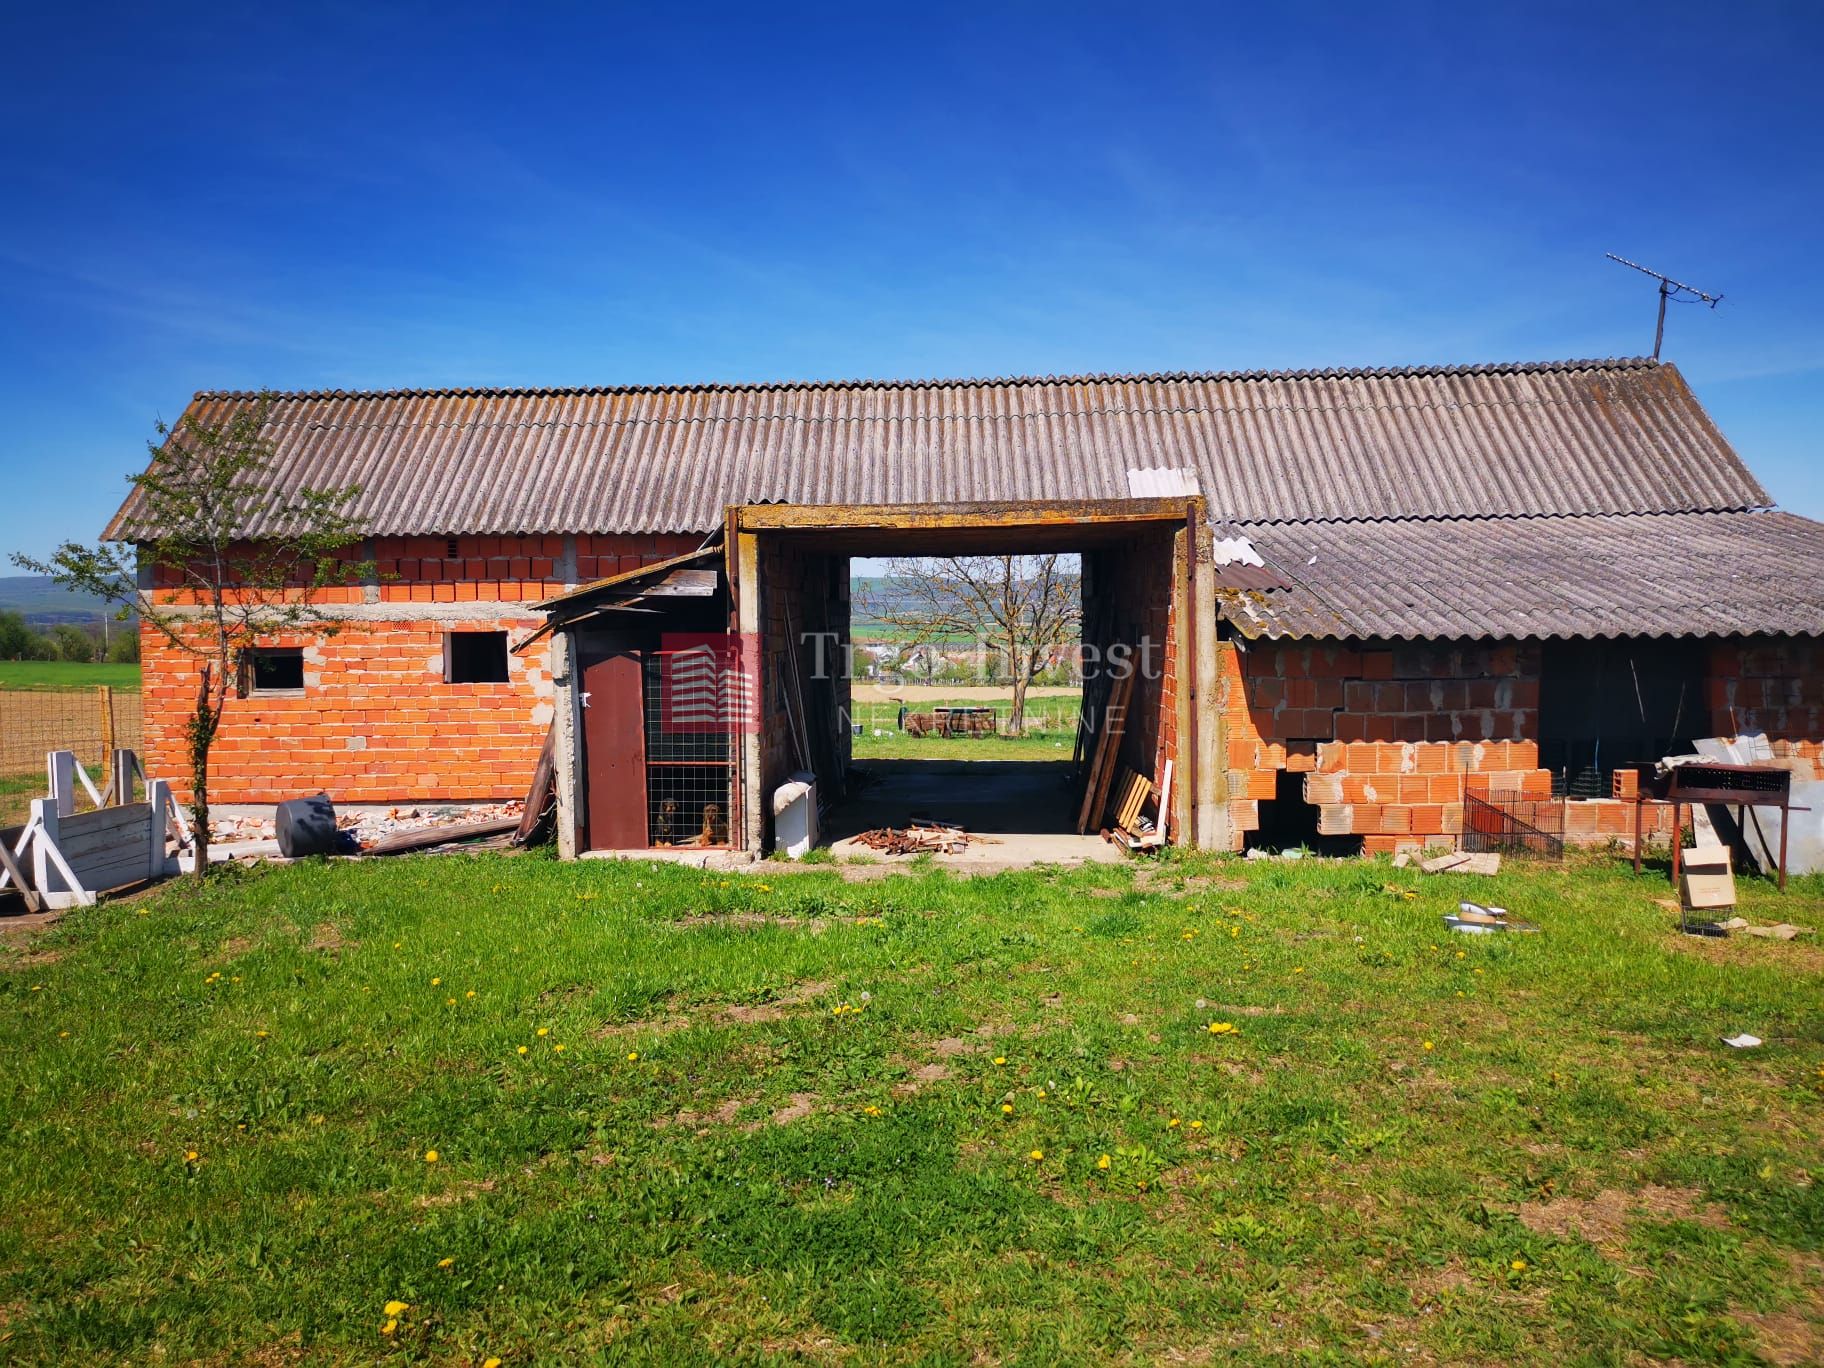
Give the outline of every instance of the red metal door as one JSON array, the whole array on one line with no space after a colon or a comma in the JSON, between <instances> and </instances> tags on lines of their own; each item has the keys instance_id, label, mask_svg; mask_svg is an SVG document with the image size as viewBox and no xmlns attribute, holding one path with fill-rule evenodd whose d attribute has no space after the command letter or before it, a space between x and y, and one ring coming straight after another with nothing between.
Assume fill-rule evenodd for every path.
<instances>
[{"instance_id":1,"label":"red metal door","mask_svg":"<svg viewBox=\"0 0 1824 1368\"><path fill-rule=\"evenodd\" d=\"M639 648L625 637L591 634L580 637L587 825L585 838L590 849L635 849L648 847L643 694L643 655Z\"/></svg>"}]
</instances>

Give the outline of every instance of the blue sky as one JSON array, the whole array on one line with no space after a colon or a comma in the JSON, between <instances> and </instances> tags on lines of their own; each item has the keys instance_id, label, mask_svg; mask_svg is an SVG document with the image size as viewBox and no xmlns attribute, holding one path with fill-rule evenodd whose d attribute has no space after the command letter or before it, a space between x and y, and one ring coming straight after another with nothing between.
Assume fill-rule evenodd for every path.
<instances>
[{"instance_id":1,"label":"blue sky","mask_svg":"<svg viewBox=\"0 0 1824 1368\"><path fill-rule=\"evenodd\" d=\"M1140 18L1108 5L676 9L468 6L6 8L7 211L0 215L0 392L8 415L0 492L0 552L95 536L140 462L154 417L175 418L194 389L577 383L1399 364L1641 354L1651 349L1653 283L1602 260L1613 249L1727 296L1722 308L1674 307L1666 351L1782 505L1824 517L1824 232L1824 6L1319 5L1159 8Z\"/></svg>"}]
</instances>

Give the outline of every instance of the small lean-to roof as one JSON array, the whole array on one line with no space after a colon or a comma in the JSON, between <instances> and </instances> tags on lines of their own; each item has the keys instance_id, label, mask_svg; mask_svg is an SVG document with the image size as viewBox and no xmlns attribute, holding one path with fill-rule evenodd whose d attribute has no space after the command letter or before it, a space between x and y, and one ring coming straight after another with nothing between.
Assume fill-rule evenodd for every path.
<instances>
[{"instance_id":1,"label":"small lean-to roof","mask_svg":"<svg viewBox=\"0 0 1824 1368\"><path fill-rule=\"evenodd\" d=\"M1672 366L1644 360L1596 360L1452 367L552 389L454 389L278 394L264 429L277 453L266 483L277 496L308 488L361 487L348 512L372 534L710 532L729 506L779 501L800 504L898 504L1127 498L1163 470L1200 489L1214 515L1249 522L1731 510L1765 507L1770 501ZM255 394L200 392L186 413L211 425L259 400ZM142 508L135 490L105 534L131 540ZM242 531L253 537L279 530L257 514Z\"/></svg>"},{"instance_id":2,"label":"small lean-to roof","mask_svg":"<svg viewBox=\"0 0 1824 1368\"><path fill-rule=\"evenodd\" d=\"M1824 524L1781 511L1256 524L1230 529L1247 538L1283 588L1223 590L1221 613L1243 636L1275 638L1516 638L1824 634Z\"/></svg>"}]
</instances>

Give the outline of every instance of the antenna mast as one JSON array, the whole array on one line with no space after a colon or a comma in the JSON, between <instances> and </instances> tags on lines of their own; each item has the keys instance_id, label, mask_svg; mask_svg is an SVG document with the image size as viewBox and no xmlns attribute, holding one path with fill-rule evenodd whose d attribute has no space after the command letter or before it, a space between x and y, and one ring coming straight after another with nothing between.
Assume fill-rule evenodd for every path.
<instances>
[{"instance_id":1,"label":"antenna mast","mask_svg":"<svg viewBox=\"0 0 1824 1368\"><path fill-rule=\"evenodd\" d=\"M1714 309L1724 296L1710 294L1632 261L1611 253L1604 253L1608 259L1654 278L1658 281L1658 310L1653 357L1656 361L1660 358L1668 299L1680 299L1681 295L1691 297L1680 302L1704 302Z\"/></svg>"}]
</instances>

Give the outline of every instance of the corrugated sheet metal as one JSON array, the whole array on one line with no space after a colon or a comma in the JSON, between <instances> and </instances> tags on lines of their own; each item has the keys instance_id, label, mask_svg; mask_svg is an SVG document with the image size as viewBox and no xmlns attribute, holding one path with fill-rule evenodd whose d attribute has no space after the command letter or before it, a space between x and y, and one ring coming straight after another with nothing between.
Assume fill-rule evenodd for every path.
<instances>
[{"instance_id":1,"label":"corrugated sheet metal","mask_svg":"<svg viewBox=\"0 0 1824 1368\"><path fill-rule=\"evenodd\" d=\"M281 396L270 417L278 488L362 486L352 511L373 533L640 532L709 531L731 502L898 503L1126 497L1132 469L1192 468L1214 515L1253 521L1756 508L1770 502L1670 365L1634 360L1421 369L555 390L314 392ZM212 423L255 396L203 393L188 412ZM129 534L136 500L130 497L108 534Z\"/></svg>"},{"instance_id":2,"label":"corrugated sheet metal","mask_svg":"<svg viewBox=\"0 0 1824 1368\"><path fill-rule=\"evenodd\" d=\"M1359 638L1517 638L1727 635L1741 633L1824 635L1824 524L1780 511L1242 525L1238 529L1292 588L1224 593L1223 614L1247 636Z\"/></svg>"}]
</instances>

